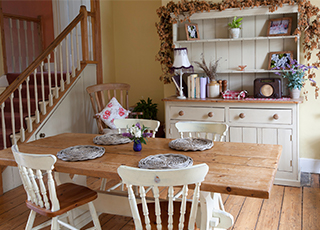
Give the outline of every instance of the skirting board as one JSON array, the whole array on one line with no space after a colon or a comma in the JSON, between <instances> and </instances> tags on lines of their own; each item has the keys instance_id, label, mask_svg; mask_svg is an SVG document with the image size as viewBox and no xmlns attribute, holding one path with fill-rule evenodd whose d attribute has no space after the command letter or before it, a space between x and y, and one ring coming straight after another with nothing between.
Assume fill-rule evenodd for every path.
<instances>
[{"instance_id":1,"label":"skirting board","mask_svg":"<svg viewBox=\"0 0 320 230\"><path fill-rule=\"evenodd\" d=\"M320 174L320 160L318 159L302 158L300 158L300 164L302 173L303 172L315 173Z\"/></svg>"}]
</instances>

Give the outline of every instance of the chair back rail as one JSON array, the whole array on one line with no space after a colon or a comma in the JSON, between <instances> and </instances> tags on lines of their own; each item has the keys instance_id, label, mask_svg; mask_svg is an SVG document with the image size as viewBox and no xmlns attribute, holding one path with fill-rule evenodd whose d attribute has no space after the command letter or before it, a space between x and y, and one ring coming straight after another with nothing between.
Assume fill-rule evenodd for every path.
<instances>
[{"instance_id":1,"label":"chair back rail","mask_svg":"<svg viewBox=\"0 0 320 230\"><path fill-rule=\"evenodd\" d=\"M147 229L151 229L150 215L146 198L145 187L152 187L155 204L156 228L161 230L162 226L161 214L165 213L165 211L161 211L160 207L161 207L159 196L159 187L168 186L168 224L167 229L173 229L174 221L174 186L183 186L183 190L179 215L178 222L179 229L184 229L184 225L188 224L188 229L195 229L195 223L200 191L200 184L204 179L209 169L206 164L201 164L190 167L181 169L154 170L142 169L125 166L121 166L118 168L118 172L124 184L126 184L128 188L128 197L132 214L134 220L135 228L140 230L144 229L141 218L144 218L145 228ZM188 191L188 185L194 185L195 187L193 191L191 208L188 223L184 223L185 221L186 206ZM139 186L139 193L140 193L143 217L140 217L139 211L137 205L135 194L133 190L133 186Z\"/></svg>"},{"instance_id":2,"label":"chair back rail","mask_svg":"<svg viewBox=\"0 0 320 230\"><path fill-rule=\"evenodd\" d=\"M201 137L209 139L211 139L214 141L223 141L226 136L228 128L227 124L212 122L177 122L175 125L177 129L180 134L181 138L185 137L185 133L186 134L190 137Z\"/></svg>"},{"instance_id":3,"label":"chair back rail","mask_svg":"<svg viewBox=\"0 0 320 230\"><path fill-rule=\"evenodd\" d=\"M147 131L152 133L152 137L155 138L156 132L157 132L160 125L160 122L156 120L141 119L137 119L129 118L127 119L115 119L114 122L115 125L118 129L119 133L122 133L123 130L127 130L125 131L128 132L130 127L137 124L138 123L140 123L141 126L144 126L148 128Z\"/></svg>"},{"instance_id":4,"label":"chair back rail","mask_svg":"<svg viewBox=\"0 0 320 230\"><path fill-rule=\"evenodd\" d=\"M74 79L80 72L82 67L79 61L90 61L88 58L88 41L88 33L87 29L88 19L93 14L87 12L85 6L81 6L79 14L76 17L46 49L14 80L5 90L0 96L1 114L2 136L3 148L7 148L11 143L16 144L18 140L22 142L26 141L26 135L33 132L33 126L38 126L41 121L42 115L46 115L49 108L54 107L54 99L58 100L70 83L70 79ZM48 65L48 70L43 69L46 62ZM81 45L79 42L79 37L81 37ZM11 119L11 125L9 122ZM11 138L7 138L11 135Z\"/></svg>"}]
</instances>

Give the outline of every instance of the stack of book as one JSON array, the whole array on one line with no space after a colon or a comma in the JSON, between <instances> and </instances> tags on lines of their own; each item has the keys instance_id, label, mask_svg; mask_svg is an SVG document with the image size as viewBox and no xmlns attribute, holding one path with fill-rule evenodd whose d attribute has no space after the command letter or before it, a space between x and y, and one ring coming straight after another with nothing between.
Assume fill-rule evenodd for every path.
<instances>
[{"instance_id":1,"label":"stack of book","mask_svg":"<svg viewBox=\"0 0 320 230\"><path fill-rule=\"evenodd\" d=\"M184 74L183 77L183 81L182 83L184 95L188 97L189 98L206 98L206 86L208 81L208 77L201 77L197 74ZM180 79L179 75L177 75L172 77L172 79L179 92L180 90Z\"/></svg>"}]
</instances>

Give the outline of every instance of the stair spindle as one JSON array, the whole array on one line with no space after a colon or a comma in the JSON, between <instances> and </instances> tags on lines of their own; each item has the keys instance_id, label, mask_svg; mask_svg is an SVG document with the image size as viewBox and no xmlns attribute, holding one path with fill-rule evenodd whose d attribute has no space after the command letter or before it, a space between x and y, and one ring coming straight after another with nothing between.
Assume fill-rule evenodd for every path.
<instances>
[{"instance_id":1,"label":"stair spindle","mask_svg":"<svg viewBox=\"0 0 320 230\"><path fill-rule=\"evenodd\" d=\"M46 106L45 95L44 80L44 75L43 71L44 65L44 61L42 61L40 65L41 77L41 83L42 97L41 110L43 115L47 114L46 113Z\"/></svg>"},{"instance_id":2,"label":"stair spindle","mask_svg":"<svg viewBox=\"0 0 320 230\"><path fill-rule=\"evenodd\" d=\"M35 101L35 106L36 108L35 113L36 121L37 125L40 121L40 115L38 105L38 99L37 84L37 79L36 75L37 73L37 69L35 69L34 72L34 85Z\"/></svg>"},{"instance_id":3,"label":"stair spindle","mask_svg":"<svg viewBox=\"0 0 320 230\"><path fill-rule=\"evenodd\" d=\"M70 40L71 44L71 61L72 73L72 77L75 77L75 70L74 55L74 50L73 35L74 37L73 32L75 30L71 30Z\"/></svg>"},{"instance_id":4,"label":"stair spindle","mask_svg":"<svg viewBox=\"0 0 320 230\"><path fill-rule=\"evenodd\" d=\"M35 23L31 22L31 28L32 42L32 51L33 49L32 60L36 59L35 58L35 49L34 34L34 24Z\"/></svg>"},{"instance_id":5,"label":"stair spindle","mask_svg":"<svg viewBox=\"0 0 320 230\"><path fill-rule=\"evenodd\" d=\"M17 28L18 47L19 57L19 71L21 74L22 70L22 59L21 48L20 33L20 22L17 18L16 22Z\"/></svg>"},{"instance_id":6,"label":"stair spindle","mask_svg":"<svg viewBox=\"0 0 320 230\"><path fill-rule=\"evenodd\" d=\"M68 34L65 39L65 43L66 45L65 49L66 53L66 84L70 84L70 80L69 67L69 53L68 38Z\"/></svg>"},{"instance_id":7,"label":"stair spindle","mask_svg":"<svg viewBox=\"0 0 320 230\"><path fill-rule=\"evenodd\" d=\"M11 113L11 117L12 129L12 143L15 144L16 144L17 140L16 141L15 126L15 121L14 106L13 100L14 96L14 94L13 92L10 96Z\"/></svg>"},{"instance_id":8,"label":"stair spindle","mask_svg":"<svg viewBox=\"0 0 320 230\"><path fill-rule=\"evenodd\" d=\"M63 73L63 63L62 48L62 43L60 43L59 48L60 64L60 75L61 77L60 82L60 86L61 92L64 92L65 87L64 86L65 82L64 84Z\"/></svg>"},{"instance_id":9,"label":"stair spindle","mask_svg":"<svg viewBox=\"0 0 320 230\"><path fill-rule=\"evenodd\" d=\"M10 34L11 47L12 61L12 72L15 72L15 65L14 50L13 37L13 33L12 29L13 30L12 20L13 19L9 18Z\"/></svg>"},{"instance_id":10,"label":"stair spindle","mask_svg":"<svg viewBox=\"0 0 320 230\"><path fill-rule=\"evenodd\" d=\"M27 104L28 116L26 120L27 120L27 125L28 131L29 133L33 131L32 122L31 113L30 96L30 90L29 85L30 77L28 76L26 80L27 97Z\"/></svg>"},{"instance_id":11,"label":"stair spindle","mask_svg":"<svg viewBox=\"0 0 320 230\"><path fill-rule=\"evenodd\" d=\"M75 27L76 29L76 43L77 53L77 57L78 71L80 71L81 67L80 58L79 43L78 32L78 28L79 24Z\"/></svg>"},{"instance_id":12,"label":"stair spindle","mask_svg":"<svg viewBox=\"0 0 320 230\"><path fill-rule=\"evenodd\" d=\"M22 97L21 92L22 88L22 84L20 84L18 88L19 96L19 104L20 120L20 138L21 142L24 142L25 140L25 132L24 125L23 114Z\"/></svg>"},{"instance_id":13,"label":"stair spindle","mask_svg":"<svg viewBox=\"0 0 320 230\"><path fill-rule=\"evenodd\" d=\"M55 81L55 98L57 99L59 96L58 79L57 78L58 73L57 75L57 48L55 48L54 51L54 65Z\"/></svg>"},{"instance_id":14,"label":"stair spindle","mask_svg":"<svg viewBox=\"0 0 320 230\"><path fill-rule=\"evenodd\" d=\"M1 117L2 127L3 143L4 149L8 148L7 147L6 142L6 130L5 121L4 110L5 104L4 101L1 105Z\"/></svg>"},{"instance_id":15,"label":"stair spindle","mask_svg":"<svg viewBox=\"0 0 320 230\"><path fill-rule=\"evenodd\" d=\"M50 63L51 55L49 54L47 59L48 67L48 76L49 92L49 105L50 107L53 106L53 98L52 91L51 76L51 67Z\"/></svg>"},{"instance_id":16,"label":"stair spindle","mask_svg":"<svg viewBox=\"0 0 320 230\"><path fill-rule=\"evenodd\" d=\"M26 60L26 67L30 66L29 65L29 59L28 44L28 38L27 33L28 35L27 31L28 27L27 26L27 21L24 21L24 28L25 36L24 40L25 38L25 42L26 56L25 54L26 58L25 56Z\"/></svg>"}]
</instances>

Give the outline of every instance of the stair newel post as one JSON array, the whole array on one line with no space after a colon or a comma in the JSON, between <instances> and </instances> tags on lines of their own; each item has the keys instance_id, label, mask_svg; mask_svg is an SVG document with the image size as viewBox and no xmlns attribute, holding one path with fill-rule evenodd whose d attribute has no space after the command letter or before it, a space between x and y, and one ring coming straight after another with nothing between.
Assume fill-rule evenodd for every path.
<instances>
[{"instance_id":1,"label":"stair newel post","mask_svg":"<svg viewBox=\"0 0 320 230\"><path fill-rule=\"evenodd\" d=\"M44 65L44 61L42 61L40 65L41 77L41 91L42 95L41 93L42 99L41 106L40 110L41 109L43 115L47 114L46 113L46 106L45 95L44 80L44 75L43 71Z\"/></svg>"},{"instance_id":2,"label":"stair newel post","mask_svg":"<svg viewBox=\"0 0 320 230\"><path fill-rule=\"evenodd\" d=\"M5 103L4 101L1 105L1 115L2 129L3 141L4 149L6 149L7 148L6 143L6 131L5 120L4 111Z\"/></svg>"},{"instance_id":3,"label":"stair newel post","mask_svg":"<svg viewBox=\"0 0 320 230\"><path fill-rule=\"evenodd\" d=\"M17 140L16 142L15 126L15 121L14 106L13 100L14 96L14 94L13 92L10 96L11 113L11 117L12 129L13 134L12 135L12 143L15 144L16 144Z\"/></svg>"},{"instance_id":4,"label":"stair newel post","mask_svg":"<svg viewBox=\"0 0 320 230\"><path fill-rule=\"evenodd\" d=\"M65 46L66 52L66 84L70 84L70 80L69 67L69 61L70 57L69 56L69 51L68 38L68 34L65 39L66 48Z\"/></svg>"},{"instance_id":5,"label":"stair newel post","mask_svg":"<svg viewBox=\"0 0 320 230\"><path fill-rule=\"evenodd\" d=\"M16 20L17 32L18 43L19 59L19 71L21 74L22 70L22 59L21 48L20 33L20 21L18 19Z\"/></svg>"},{"instance_id":6,"label":"stair newel post","mask_svg":"<svg viewBox=\"0 0 320 230\"><path fill-rule=\"evenodd\" d=\"M74 56L74 50L73 35L73 31L75 30L71 30L70 38L71 48L71 63L72 73L72 77L75 77L75 71Z\"/></svg>"},{"instance_id":7,"label":"stair newel post","mask_svg":"<svg viewBox=\"0 0 320 230\"><path fill-rule=\"evenodd\" d=\"M49 106L51 107L53 104L52 86L51 81L51 68L50 63L51 55L49 54L47 58L48 68L48 76L49 92Z\"/></svg>"},{"instance_id":8,"label":"stair newel post","mask_svg":"<svg viewBox=\"0 0 320 230\"><path fill-rule=\"evenodd\" d=\"M60 86L61 92L63 92L65 88L64 86L65 82L64 84L63 73L63 63L62 48L62 43L60 43L59 48L60 65L60 75L61 77L60 82Z\"/></svg>"},{"instance_id":9,"label":"stair newel post","mask_svg":"<svg viewBox=\"0 0 320 230\"><path fill-rule=\"evenodd\" d=\"M37 78L36 73L37 75L37 69L35 69L34 72L34 86L35 102L35 108L36 106L35 113L36 123L38 124L40 121L40 115L38 105L38 99L37 84Z\"/></svg>"},{"instance_id":10,"label":"stair newel post","mask_svg":"<svg viewBox=\"0 0 320 230\"><path fill-rule=\"evenodd\" d=\"M81 32L82 50L82 59L83 61L87 61L89 60L88 51L88 17L88 13L85 6L81 6L80 11L81 14L82 12L84 16L82 20L81 21Z\"/></svg>"},{"instance_id":11,"label":"stair newel post","mask_svg":"<svg viewBox=\"0 0 320 230\"><path fill-rule=\"evenodd\" d=\"M26 80L27 96L27 108L28 116L26 120L27 120L27 125L28 131L29 133L33 131L32 122L31 113L30 96L30 91L29 86L30 76L28 76Z\"/></svg>"},{"instance_id":12,"label":"stair newel post","mask_svg":"<svg viewBox=\"0 0 320 230\"><path fill-rule=\"evenodd\" d=\"M19 105L20 121L20 138L21 142L24 142L25 140L25 132L24 127L23 114L22 97L21 92L22 88L22 84L20 84L18 88L19 96Z\"/></svg>"},{"instance_id":13,"label":"stair newel post","mask_svg":"<svg viewBox=\"0 0 320 230\"><path fill-rule=\"evenodd\" d=\"M77 56L77 69L79 72L81 68L80 57L79 43L79 39L78 36L79 36L78 29L79 24L77 24L76 29L76 40Z\"/></svg>"},{"instance_id":14,"label":"stair newel post","mask_svg":"<svg viewBox=\"0 0 320 230\"><path fill-rule=\"evenodd\" d=\"M55 98L57 99L59 96L58 82L57 75L58 75L57 72L57 48L55 48L54 51L54 65L55 81Z\"/></svg>"}]
</instances>

